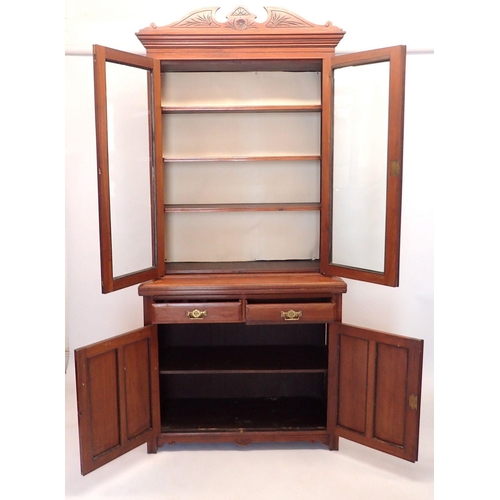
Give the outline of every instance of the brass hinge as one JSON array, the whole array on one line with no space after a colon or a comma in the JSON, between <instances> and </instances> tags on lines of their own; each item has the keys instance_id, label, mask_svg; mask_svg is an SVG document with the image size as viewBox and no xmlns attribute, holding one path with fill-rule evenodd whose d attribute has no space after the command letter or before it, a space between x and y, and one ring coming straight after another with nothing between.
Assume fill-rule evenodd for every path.
<instances>
[{"instance_id":1,"label":"brass hinge","mask_svg":"<svg viewBox=\"0 0 500 500\"><path fill-rule=\"evenodd\" d=\"M399 161L395 160L391 161L390 162L390 173L389 171L390 176L397 177L399 177L401 174L401 166Z\"/></svg>"},{"instance_id":2,"label":"brass hinge","mask_svg":"<svg viewBox=\"0 0 500 500\"><path fill-rule=\"evenodd\" d=\"M418 406L418 399L417 395L413 394L412 393L409 397L409 406L411 410L417 410Z\"/></svg>"}]
</instances>

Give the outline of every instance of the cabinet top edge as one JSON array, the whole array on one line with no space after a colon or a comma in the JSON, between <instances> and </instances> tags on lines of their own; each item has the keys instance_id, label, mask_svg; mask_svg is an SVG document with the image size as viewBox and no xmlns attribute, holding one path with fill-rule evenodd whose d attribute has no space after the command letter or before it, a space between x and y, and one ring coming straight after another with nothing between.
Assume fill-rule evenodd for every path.
<instances>
[{"instance_id":1,"label":"cabinet top edge","mask_svg":"<svg viewBox=\"0 0 500 500\"><path fill-rule=\"evenodd\" d=\"M139 296L156 296L164 294L177 294L181 293L203 295L212 295L224 293L225 295L258 294L262 296L283 293L293 294L322 293L328 294L337 293L346 293L347 285L341 278L325 276L319 273L242 273L240 274L190 274L168 275L161 278L144 283L139 286Z\"/></svg>"}]
</instances>

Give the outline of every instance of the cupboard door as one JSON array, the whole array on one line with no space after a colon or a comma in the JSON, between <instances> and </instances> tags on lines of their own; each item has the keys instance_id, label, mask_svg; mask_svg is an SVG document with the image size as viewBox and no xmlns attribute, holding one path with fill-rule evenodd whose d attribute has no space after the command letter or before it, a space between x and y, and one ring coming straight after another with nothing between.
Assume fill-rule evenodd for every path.
<instances>
[{"instance_id":1,"label":"cupboard door","mask_svg":"<svg viewBox=\"0 0 500 500\"><path fill-rule=\"evenodd\" d=\"M323 199L327 200L323 208L324 228L321 235L321 271L327 274L398 287L399 271L402 177L405 71L406 48L401 46L332 57L331 74L326 76L324 102L331 105L333 114L324 113L323 129L332 131L326 142L331 143L332 160L329 168L324 168L323 189Z\"/></svg>"},{"instance_id":2,"label":"cupboard door","mask_svg":"<svg viewBox=\"0 0 500 500\"><path fill-rule=\"evenodd\" d=\"M159 414L159 397L157 327L152 325L75 350L76 381L81 464L81 471L84 475L148 441L153 442L159 434L160 423Z\"/></svg>"},{"instance_id":3,"label":"cupboard door","mask_svg":"<svg viewBox=\"0 0 500 500\"><path fill-rule=\"evenodd\" d=\"M160 61L94 45L94 73L100 239L102 290L106 293L162 276L164 272L163 165L161 137L161 82Z\"/></svg>"},{"instance_id":4,"label":"cupboard door","mask_svg":"<svg viewBox=\"0 0 500 500\"><path fill-rule=\"evenodd\" d=\"M423 351L423 341L359 328L344 324L336 323L332 325L334 342L338 349L338 394L336 435L413 462L417 461L418 454L419 425Z\"/></svg>"}]
</instances>

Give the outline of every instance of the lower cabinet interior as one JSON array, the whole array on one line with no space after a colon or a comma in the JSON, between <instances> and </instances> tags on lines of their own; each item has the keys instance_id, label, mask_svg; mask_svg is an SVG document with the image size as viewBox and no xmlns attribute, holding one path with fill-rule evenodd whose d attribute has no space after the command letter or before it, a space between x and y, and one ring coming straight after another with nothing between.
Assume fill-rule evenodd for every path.
<instances>
[{"instance_id":1,"label":"lower cabinet interior","mask_svg":"<svg viewBox=\"0 0 500 500\"><path fill-rule=\"evenodd\" d=\"M326 429L326 403L327 353L325 324L267 325L249 326L241 323L227 324L199 324L159 325L160 388L162 433L185 432L263 431L314 430Z\"/></svg>"}]
</instances>

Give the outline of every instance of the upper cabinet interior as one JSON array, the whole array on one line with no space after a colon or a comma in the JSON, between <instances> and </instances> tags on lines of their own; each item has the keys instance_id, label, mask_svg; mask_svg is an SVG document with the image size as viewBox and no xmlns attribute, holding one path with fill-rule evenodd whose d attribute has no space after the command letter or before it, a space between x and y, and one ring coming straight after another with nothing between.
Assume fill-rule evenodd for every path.
<instances>
[{"instance_id":1,"label":"upper cabinet interior","mask_svg":"<svg viewBox=\"0 0 500 500\"><path fill-rule=\"evenodd\" d=\"M145 58L95 46L96 107L103 291L110 291L170 273L189 272L310 271L396 286L399 264L399 232L401 207L402 125L404 94L404 47L335 57L335 49L345 32L329 23L319 26L283 9L267 7L267 19L261 24L245 7L237 7L223 23L216 19L217 8L201 9L167 26L143 28L136 34L148 52Z\"/></svg>"}]
</instances>

